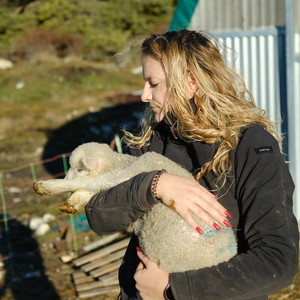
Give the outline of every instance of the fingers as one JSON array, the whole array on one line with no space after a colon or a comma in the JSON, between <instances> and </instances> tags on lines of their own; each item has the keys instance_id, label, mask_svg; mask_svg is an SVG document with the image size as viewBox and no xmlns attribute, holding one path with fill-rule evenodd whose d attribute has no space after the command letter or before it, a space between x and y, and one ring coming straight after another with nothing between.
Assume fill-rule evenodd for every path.
<instances>
[{"instance_id":1,"label":"fingers","mask_svg":"<svg viewBox=\"0 0 300 300\"><path fill-rule=\"evenodd\" d=\"M137 267L136 272L140 271L144 269L145 269L145 267L143 263L141 262L140 262Z\"/></svg>"},{"instance_id":2,"label":"fingers","mask_svg":"<svg viewBox=\"0 0 300 300\"><path fill-rule=\"evenodd\" d=\"M197 232L200 234L203 234L203 231L195 221L191 215L191 214L187 212L182 212L184 213L177 212L184 220L187 224Z\"/></svg>"},{"instance_id":3,"label":"fingers","mask_svg":"<svg viewBox=\"0 0 300 300\"><path fill-rule=\"evenodd\" d=\"M155 268L159 268L158 267L156 263L151 261L142 251L140 248L141 247L136 247L137 253L137 255L141 261L137 269L137 271L139 267L139 271L141 269ZM140 266L141 263L142 266Z\"/></svg>"},{"instance_id":4,"label":"fingers","mask_svg":"<svg viewBox=\"0 0 300 300\"><path fill-rule=\"evenodd\" d=\"M201 234L203 234L203 229L195 220L193 216L193 215L198 217L197 218L201 219L202 222L206 224L212 228L216 230L221 230L223 226L230 227L232 227L230 221L223 217L219 218L221 220L216 222L210 215L198 207L196 207L188 211L179 211L181 210L176 211L185 221L188 225L196 231Z\"/></svg>"},{"instance_id":5,"label":"fingers","mask_svg":"<svg viewBox=\"0 0 300 300\"><path fill-rule=\"evenodd\" d=\"M137 256L139 257L142 262L144 258L146 260L147 256L146 258L146 255L144 255L140 247L138 245L136 248L137 252Z\"/></svg>"},{"instance_id":6,"label":"fingers","mask_svg":"<svg viewBox=\"0 0 300 300\"><path fill-rule=\"evenodd\" d=\"M199 196L195 201L191 201L189 206L188 208L190 212L197 216L205 223L209 225L209 226L219 230L219 227L215 224L217 223L221 225L224 225L228 227L231 227L231 225L227 218L231 218L232 217L228 211L218 202L217 197L213 197L211 196L204 198L201 199L201 195L199 195Z\"/></svg>"},{"instance_id":7,"label":"fingers","mask_svg":"<svg viewBox=\"0 0 300 300\"><path fill-rule=\"evenodd\" d=\"M230 227L230 223L226 218L231 216L223 206L218 202L216 197L199 185L194 187L192 191L185 193L181 199L171 199L168 206L182 216L186 220L188 224L195 228L195 222L192 217L191 213L198 217L205 223L211 227L216 228L216 223Z\"/></svg>"},{"instance_id":8,"label":"fingers","mask_svg":"<svg viewBox=\"0 0 300 300\"><path fill-rule=\"evenodd\" d=\"M218 202L217 196L216 196L204 187L194 180L174 175L165 172L158 182L162 186L158 186L160 189L161 201L167 206L179 214L187 223L191 227L198 232L202 232L199 226L193 218L193 214L209 226L217 230L221 230L222 226L231 227L231 223L227 218L232 217L228 211Z\"/></svg>"},{"instance_id":9,"label":"fingers","mask_svg":"<svg viewBox=\"0 0 300 300\"><path fill-rule=\"evenodd\" d=\"M166 272L160 269L156 263L150 261L146 255L144 255L139 247L136 247L137 254L141 261L138 265L136 271L134 275L134 279L136 283L136 288L139 292L142 299L163 299L163 292L166 286L169 281L169 274Z\"/></svg>"}]
</instances>

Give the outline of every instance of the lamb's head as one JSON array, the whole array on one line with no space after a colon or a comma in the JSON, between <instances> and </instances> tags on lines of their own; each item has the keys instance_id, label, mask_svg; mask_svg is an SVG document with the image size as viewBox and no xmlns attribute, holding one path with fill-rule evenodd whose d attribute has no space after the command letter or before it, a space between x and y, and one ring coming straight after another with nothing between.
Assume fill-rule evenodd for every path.
<instances>
[{"instance_id":1,"label":"lamb's head","mask_svg":"<svg viewBox=\"0 0 300 300\"><path fill-rule=\"evenodd\" d=\"M93 175L110 171L112 169L111 162L116 154L117 153L113 152L107 144L102 144L94 142L85 143L77 147L72 153L70 157L70 168L65 177L67 179L71 179L83 176Z\"/></svg>"}]
</instances>

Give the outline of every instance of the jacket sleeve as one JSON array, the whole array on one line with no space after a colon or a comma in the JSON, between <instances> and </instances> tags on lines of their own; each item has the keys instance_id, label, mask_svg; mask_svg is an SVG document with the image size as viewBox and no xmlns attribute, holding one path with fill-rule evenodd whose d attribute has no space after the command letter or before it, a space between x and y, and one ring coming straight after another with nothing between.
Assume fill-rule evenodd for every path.
<instances>
[{"instance_id":1,"label":"jacket sleeve","mask_svg":"<svg viewBox=\"0 0 300 300\"><path fill-rule=\"evenodd\" d=\"M298 261L298 248L299 238L297 221L293 214L292 203L292 197L294 185L287 167L282 158L276 140L259 126L253 126L245 131L236 150L235 161L236 199L239 210L238 242L239 246L239 253L229 261L213 267L181 273L170 274L170 282L175 299L200 299L205 300L222 299L267 299L266 295L274 292L291 284L297 271Z\"/></svg>"},{"instance_id":2,"label":"jacket sleeve","mask_svg":"<svg viewBox=\"0 0 300 300\"><path fill-rule=\"evenodd\" d=\"M85 210L89 224L92 230L99 234L109 234L117 231L126 229L128 225L138 219L156 203L156 199L152 196L151 187L152 180L157 171L153 171L148 173L142 173L106 191L94 195L85 207Z\"/></svg>"}]
</instances>

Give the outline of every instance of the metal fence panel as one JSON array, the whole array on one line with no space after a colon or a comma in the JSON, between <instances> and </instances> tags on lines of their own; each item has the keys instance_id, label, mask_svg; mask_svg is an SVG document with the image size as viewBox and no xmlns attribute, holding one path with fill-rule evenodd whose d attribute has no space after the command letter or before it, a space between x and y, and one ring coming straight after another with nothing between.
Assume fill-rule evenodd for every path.
<instances>
[{"instance_id":1,"label":"metal fence panel","mask_svg":"<svg viewBox=\"0 0 300 300\"><path fill-rule=\"evenodd\" d=\"M199 1L190 25L191 28L201 30L218 31L222 32L226 31L243 30L253 30L271 27L284 26L285 22L285 0L199 0ZM297 11L299 14L300 8L300 0L295 0L294 18L296 28L300 28L300 18L297 18Z\"/></svg>"},{"instance_id":2,"label":"metal fence panel","mask_svg":"<svg viewBox=\"0 0 300 300\"><path fill-rule=\"evenodd\" d=\"M278 45L280 38L280 36L277 29L268 29L270 30L252 31L243 31L223 33L217 35L221 43L225 45L225 49L224 54L232 68L236 70L245 80L248 88L254 96L257 105L266 111L269 116L278 126L278 130L281 131L282 120L281 117L281 108L280 85L279 73L280 73ZM228 48L233 50L228 52Z\"/></svg>"},{"instance_id":3,"label":"metal fence panel","mask_svg":"<svg viewBox=\"0 0 300 300\"><path fill-rule=\"evenodd\" d=\"M294 99L292 99L294 102L294 111L292 123L294 127L293 134L293 139L294 139L292 144L294 148L294 159L295 160L291 161L292 166L291 170L294 181L296 187L294 201L296 216L300 222L300 30L295 33L295 44L294 42L295 49L295 53L294 76Z\"/></svg>"}]
</instances>

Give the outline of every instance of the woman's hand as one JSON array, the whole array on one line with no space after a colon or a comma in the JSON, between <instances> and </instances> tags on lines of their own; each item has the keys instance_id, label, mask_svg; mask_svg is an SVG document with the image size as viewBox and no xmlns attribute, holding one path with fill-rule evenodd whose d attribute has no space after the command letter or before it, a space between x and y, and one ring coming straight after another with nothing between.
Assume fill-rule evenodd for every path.
<instances>
[{"instance_id":1,"label":"woman's hand","mask_svg":"<svg viewBox=\"0 0 300 300\"><path fill-rule=\"evenodd\" d=\"M216 196L214 195L196 181L192 179L187 178L167 173L163 173L158 180L156 191L157 197L167 206L176 212L195 230L201 234L202 230L192 217L192 213L197 216L205 223L217 230L221 230L220 224L230 227L232 226L226 217L231 217L230 213L218 202Z\"/></svg>"},{"instance_id":2,"label":"woman's hand","mask_svg":"<svg viewBox=\"0 0 300 300\"><path fill-rule=\"evenodd\" d=\"M138 266L135 273L134 278L136 282L136 287L140 294L143 300L164 300L163 292L167 285L169 281L169 273L166 272L160 269L157 264L149 260L148 257L143 254L139 248L137 248L137 254L141 261Z\"/></svg>"}]
</instances>

